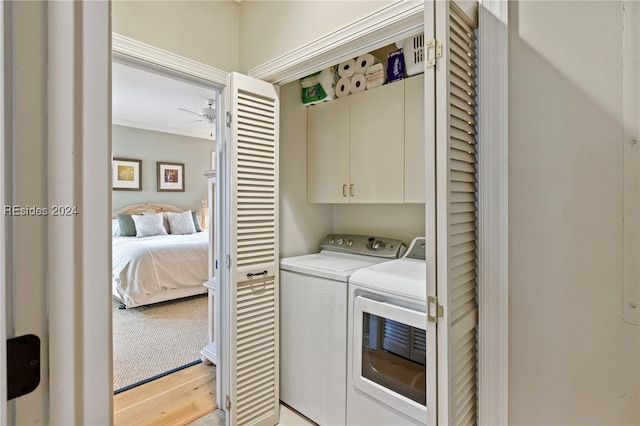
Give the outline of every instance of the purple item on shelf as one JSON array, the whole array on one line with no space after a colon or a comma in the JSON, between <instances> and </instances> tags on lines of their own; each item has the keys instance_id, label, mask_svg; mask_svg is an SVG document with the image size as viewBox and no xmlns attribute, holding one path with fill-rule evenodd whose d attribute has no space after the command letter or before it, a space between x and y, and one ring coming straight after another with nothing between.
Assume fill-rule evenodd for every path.
<instances>
[{"instance_id":1,"label":"purple item on shelf","mask_svg":"<svg viewBox=\"0 0 640 426\"><path fill-rule=\"evenodd\" d=\"M405 71L404 56L402 50L400 50L393 52L389 53L388 57L387 76L387 80L390 82L398 80L403 79L405 75Z\"/></svg>"}]
</instances>

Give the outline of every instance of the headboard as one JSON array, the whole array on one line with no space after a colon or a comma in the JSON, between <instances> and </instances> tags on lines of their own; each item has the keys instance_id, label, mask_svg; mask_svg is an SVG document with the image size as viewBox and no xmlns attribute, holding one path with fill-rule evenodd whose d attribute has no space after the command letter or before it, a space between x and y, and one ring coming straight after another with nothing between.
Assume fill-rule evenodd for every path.
<instances>
[{"instance_id":1,"label":"headboard","mask_svg":"<svg viewBox=\"0 0 640 426\"><path fill-rule=\"evenodd\" d=\"M112 216L113 219L116 219L118 214L131 214L150 213L173 212L179 213L184 211L184 210L172 205L167 204L155 203L141 203L124 207L114 212Z\"/></svg>"}]
</instances>

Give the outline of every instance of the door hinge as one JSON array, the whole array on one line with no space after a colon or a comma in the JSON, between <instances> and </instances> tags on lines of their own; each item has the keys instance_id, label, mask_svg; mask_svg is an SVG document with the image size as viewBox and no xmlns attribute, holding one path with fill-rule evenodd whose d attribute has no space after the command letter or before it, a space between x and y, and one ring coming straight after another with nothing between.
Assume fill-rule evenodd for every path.
<instances>
[{"instance_id":1,"label":"door hinge","mask_svg":"<svg viewBox=\"0 0 640 426\"><path fill-rule=\"evenodd\" d=\"M226 114L226 125L229 129L231 127L232 119L232 113L229 111L227 111Z\"/></svg>"},{"instance_id":2,"label":"door hinge","mask_svg":"<svg viewBox=\"0 0 640 426\"><path fill-rule=\"evenodd\" d=\"M228 255L226 257L226 262L227 268L231 269L231 264L232 262L231 257L232 256Z\"/></svg>"},{"instance_id":3,"label":"door hinge","mask_svg":"<svg viewBox=\"0 0 640 426\"><path fill-rule=\"evenodd\" d=\"M28 394L37 388L40 382L40 350L41 342L38 336L31 334L25 335L7 339L6 344L7 357L6 361L7 375L7 401L12 399Z\"/></svg>"},{"instance_id":4,"label":"door hinge","mask_svg":"<svg viewBox=\"0 0 640 426\"><path fill-rule=\"evenodd\" d=\"M425 64L426 70L436 65L437 59L442 56L442 44L435 39L431 39L426 42L425 47Z\"/></svg>"},{"instance_id":5,"label":"door hinge","mask_svg":"<svg viewBox=\"0 0 640 426\"><path fill-rule=\"evenodd\" d=\"M428 321L433 323L437 323L439 317L444 317L444 309L443 305L439 304L439 301L437 297L429 296L427 306L427 313Z\"/></svg>"},{"instance_id":6,"label":"door hinge","mask_svg":"<svg viewBox=\"0 0 640 426\"><path fill-rule=\"evenodd\" d=\"M226 408L227 410L231 410L231 403L230 398L227 394L226 399Z\"/></svg>"}]
</instances>

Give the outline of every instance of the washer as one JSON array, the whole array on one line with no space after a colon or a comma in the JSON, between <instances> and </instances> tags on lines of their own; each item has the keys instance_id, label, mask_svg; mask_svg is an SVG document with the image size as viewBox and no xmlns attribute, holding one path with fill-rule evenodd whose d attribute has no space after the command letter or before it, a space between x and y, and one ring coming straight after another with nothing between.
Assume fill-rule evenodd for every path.
<instances>
[{"instance_id":1,"label":"washer","mask_svg":"<svg viewBox=\"0 0 640 426\"><path fill-rule=\"evenodd\" d=\"M425 238L416 238L403 258L361 269L351 275L349 282L347 401L347 425L375 425L379 426L414 425L426 425L426 283Z\"/></svg>"},{"instance_id":2,"label":"washer","mask_svg":"<svg viewBox=\"0 0 640 426\"><path fill-rule=\"evenodd\" d=\"M321 242L320 253L280 259L280 399L286 404L320 425L344 425L346 420L347 327L348 279L355 270L396 259L406 251L406 246L399 240L358 235L330 234Z\"/></svg>"}]
</instances>

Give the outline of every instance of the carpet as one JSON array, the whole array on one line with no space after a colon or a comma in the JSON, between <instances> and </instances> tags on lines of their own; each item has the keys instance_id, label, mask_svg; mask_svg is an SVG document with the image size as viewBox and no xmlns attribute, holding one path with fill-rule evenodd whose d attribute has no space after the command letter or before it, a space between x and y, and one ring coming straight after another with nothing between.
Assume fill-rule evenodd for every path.
<instances>
[{"instance_id":1,"label":"carpet","mask_svg":"<svg viewBox=\"0 0 640 426\"><path fill-rule=\"evenodd\" d=\"M207 310L208 302L206 294L192 297L124 310L118 309L118 303L114 301L112 306L114 390L118 390L194 362L200 359L200 352L207 343L207 325L208 321Z\"/></svg>"}]
</instances>

